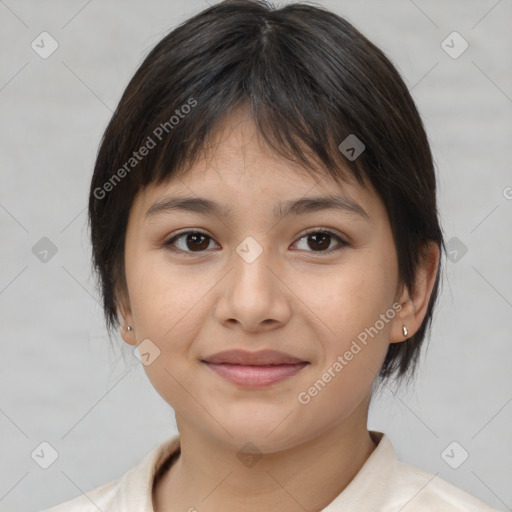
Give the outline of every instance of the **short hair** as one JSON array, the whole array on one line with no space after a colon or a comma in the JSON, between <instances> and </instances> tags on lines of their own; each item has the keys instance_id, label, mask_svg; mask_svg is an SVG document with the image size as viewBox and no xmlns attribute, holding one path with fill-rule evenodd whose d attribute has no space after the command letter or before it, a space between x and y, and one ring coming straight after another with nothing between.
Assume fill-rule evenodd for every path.
<instances>
[{"instance_id":1,"label":"short hair","mask_svg":"<svg viewBox=\"0 0 512 512\"><path fill-rule=\"evenodd\" d=\"M422 121L408 89L397 70L383 52L346 20L325 8L298 3L288 4L278 9L264 0L226 0L206 9L177 26L150 51L130 81L103 135L92 177L88 209L94 268L99 278L106 322L109 335L118 326L117 305L126 292L124 249L127 224L131 206L138 191L150 184L160 184L191 167L222 120L240 106L248 106L259 133L276 153L297 163L313 174L316 163L339 183L351 176L362 186L368 179L386 207L397 253L400 286L413 290L415 272L425 255L423 250L431 240L444 250L443 234L438 220L435 173L431 151ZM399 379L414 372L421 346L431 322L439 286L441 267L439 262L436 279L424 319L418 331L404 342L390 344L379 374L382 380L393 375ZM340 150L339 145L350 135L357 137L366 147L356 160Z\"/></svg>"}]
</instances>

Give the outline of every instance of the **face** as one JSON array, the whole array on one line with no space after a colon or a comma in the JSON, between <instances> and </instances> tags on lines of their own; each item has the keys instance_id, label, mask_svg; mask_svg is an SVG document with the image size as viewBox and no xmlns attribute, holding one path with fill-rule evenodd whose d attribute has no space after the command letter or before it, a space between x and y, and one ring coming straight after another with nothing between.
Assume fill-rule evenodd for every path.
<instances>
[{"instance_id":1,"label":"face","mask_svg":"<svg viewBox=\"0 0 512 512\"><path fill-rule=\"evenodd\" d=\"M381 366L390 342L398 341L400 298L396 296L398 275L397 258L386 210L374 190L351 182L340 186L327 175L313 177L266 147L248 115L239 112L226 121L211 154L180 177L158 186L150 186L137 194L130 213L125 248L127 295L123 311L124 323L133 326L133 331L122 335L129 344L144 343L145 371L155 389L174 409L180 432L185 426L237 448L249 441L268 453L304 443L357 416L365 421L371 386ZM272 368L210 363L216 352L238 349L253 353L265 350L279 351L297 359L301 364L281 363ZM179 207L176 198L204 199L215 204L218 211L202 203ZM340 198L337 208L303 200L327 196ZM295 208L286 208L299 200Z\"/></svg>"}]
</instances>

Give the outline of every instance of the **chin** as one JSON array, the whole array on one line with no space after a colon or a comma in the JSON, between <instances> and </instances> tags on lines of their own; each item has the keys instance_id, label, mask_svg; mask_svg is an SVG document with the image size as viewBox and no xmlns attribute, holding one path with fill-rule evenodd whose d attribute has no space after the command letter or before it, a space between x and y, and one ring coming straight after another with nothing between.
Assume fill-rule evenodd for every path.
<instances>
[{"instance_id":1,"label":"chin","mask_svg":"<svg viewBox=\"0 0 512 512\"><path fill-rule=\"evenodd\" d=\"M231 445L234 451L238 451L248 443L252 443L256 448L258 452L267 453L273 453L289 449L313 437L313 433L309 436L304 432L297 429L297 425L307 426L293 414L289 414L291 410L280 407L270 411L263 408L258 411L256 407L252 406L236 412L229 416L223 416L222 425L226 427L227 432L217 425L215 429L216 435L224 443Z\"/></svg>"}]
</instances>

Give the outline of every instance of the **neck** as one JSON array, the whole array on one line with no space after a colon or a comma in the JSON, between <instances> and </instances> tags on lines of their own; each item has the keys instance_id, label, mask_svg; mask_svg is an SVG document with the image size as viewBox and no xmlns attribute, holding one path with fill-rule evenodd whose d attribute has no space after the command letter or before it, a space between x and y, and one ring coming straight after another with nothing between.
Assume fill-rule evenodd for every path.
<instances>
[{"instance_id":1,"label":"neck","mask_svg":"<svg viewBox=\"0 0 512 512\"><path fill-rule=\"evenodd\" d=\"M181 452L175 463L156 485L153 494L154 512L197 509L203 512L222 510L226 512L233 510L247 512L285 509L290 512L323 509L351 482L376 447L366 427L367 409L364 414L356 414L315 438L287 450L264 455L258 461L248 459L247 465L241 463L236 451L180 419L179 424Z\"/></svg>"}]
</instances>

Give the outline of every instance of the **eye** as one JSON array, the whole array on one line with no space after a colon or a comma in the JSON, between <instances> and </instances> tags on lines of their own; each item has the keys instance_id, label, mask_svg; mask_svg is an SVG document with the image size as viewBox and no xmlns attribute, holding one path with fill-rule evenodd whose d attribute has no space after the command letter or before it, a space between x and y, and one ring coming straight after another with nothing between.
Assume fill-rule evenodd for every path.
<instances>
[{"instance_id":1,"label":"eye","mask_svg":"<svg viewBox=\"0 0 512 512\"><path fill-rule=\"evenodd\" d=\"M202 252L208 248L213 239L204 233L197 231L186 231L173 237L164 244L167 247L174 252L189 253L198 252Z\"/></svg>"},{"instance_id":2,"label":"eye","mask_svg":"<svg viewBox=\"0 0 512 512\"><path fill-rule=\"evenodd\" d=\"M180 253L189 255L192 253L200 253L207 250L213 240L209 235L199 231L185 231L174 236L163 244L174 253ZM305 233L296 243L306 240L307 246L314 250L307 252L315 252L330 253L341 250L348 245L339 235L328 229L317 229ZM333 248L329 248L333 239L339 242L337 247Z\"/></svg>"},{"instance_id":3,"label":"eye","mask_svg":"<svg viewBox=\"0 0 512 512\"><path fill-rule=\"evenodd\" d=\"M305 240L307 246L314 250L307 252L315 252L330 253L338 251L349 245L341 237L332 231L327 229L320 229L317 228L304 234L297 243ZM339 243L337 247L333 248L329 248L333 239L337 240Z\"/></svg>"}]
</instances>

